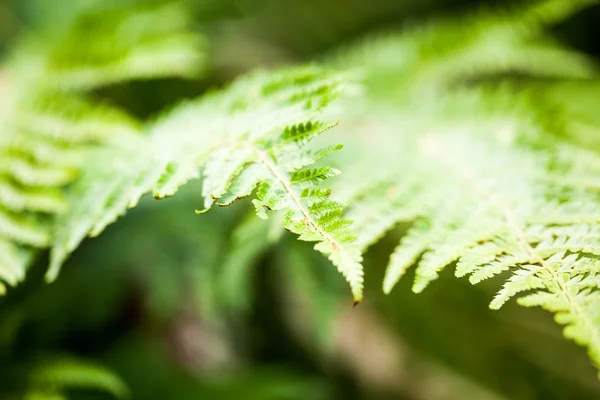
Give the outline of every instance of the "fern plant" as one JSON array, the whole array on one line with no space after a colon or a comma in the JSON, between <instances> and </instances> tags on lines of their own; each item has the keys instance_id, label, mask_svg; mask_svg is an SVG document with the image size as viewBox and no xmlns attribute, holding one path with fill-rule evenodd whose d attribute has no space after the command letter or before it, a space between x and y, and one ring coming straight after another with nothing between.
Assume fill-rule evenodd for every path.
<instances>
[{"instance_id":1,"label":"fern plant","mask_svg":"<svg viewBox=\"0 0 600 400\"><path fill-rule=\"evenodd\" d=\"M61 188L75 180L88 152L99 146L107 146L140 134L140 123L120 109L93 99L85 93L106 85L131 79L142 79L172 76L189 76L200 68L202 60L200 38L188 31L185 10L178 5L83 11L73 23L58 32L29 36L14 52L2 70L0 105L0 126L3 132L0 141L0 277L5 284L14 285L23 279L26 270L37 250L49 247L52 241L53 219L67 210ZM80 43L81 35L90 35L94 40L83 48ZM162 23L151 23L160 14Z\"/></svg>"},{"instance_id":2,"label":"fern plant","mask_svg":"<svg viewBox=\"0 0 600 400\"><path fill-rule=\"evenodd\" d=\"M531 25L531 13L527 11L508 25L502 19L487 21L484 32L467 33L464 38L481 37L484 44L491 40L490 35L513 37L506 60L478 51L479 43L463 45L465 51L454 48L448 55L430 52L432 60L417 72L409 66L419 52L444 47L446 23L429 31L436 40L422 46L408 45L399 36L399 47L403 57L388 57L389 47L365 46L352 57L363 56L368 66L372 59L398 59L400 63L367 69L367 80L373 80L367 99L352 107L358 153L368 145L362 142L362 129L373 129L367 140L376 158L365 157L356 171L380 170L380 174L368 182L341 182L340 188L350 206L348 217L354 220L359 235L357 242L365 250L399 222L409 223L410 227L390 258L383 287L387 294L411 265L417 264L414 292L420 292L447 266L455 264L457 277L468 275L473 284L511 270L505 284L490 305L496 310L512 297L520 295L519 305L540 306L554 313L556 321L565 326L564 335L587 347L596 366L600 365L600 339L596 225L598 215L596 173L598 154L580 146L582 136L591 141L597 127L584 109L576 113L554 100L543 100L541 93L558 95L562 85L533 83L530 87L519 87L511 83L498 86L480 85L460 87L460 75L467 76L474 71L493 73L513 69L539 77L537 60L523 63L531 49L531 42L522 47L531 31L516 28L522 19ZM570 83L584 93L588 84L595 88L596 68L580 55L567 58L575 63L569 67L581 81ZM396 87L388 85L385 93L378 92L382 74L386 77L404 70L411 77L398 81L409 84ZM562 2L548 2L537 9L538 21L556 17ZM568 132L562 121L588 126L587 135ZM430 78L430 71L448 69L438 77L455 79L454 84ZM452 69L472 56L468 69L455 74ZM400 113L388 108L391 101L404 107ZM414 104L407 94L421 94L424 98ZM468 32L475 21L462 21ZM492 48L502 54L502 42ZM416 40L422 34L414 33L407 41ZM534 52L549 50L536 44ZM555 49L550 52L551 57L564 51ZM394 148L377 146L394 142ZM356 118L357 109L368 110ZM554 73L551 67L543 69L545 73ZM569 1L568 8L578 4Z\"/></svg>"},{"instance_id":3,"label":"fern plant","mask_svg":"<svg viewBox=\"0 0 600 400\"><path fill-rule=\"evenodd\" d=\"M589 1L541 1L510 15L487 9L453 23L444 20L358 45L329 58L327 67L312 65L249 74L221 90L177 106L141 127L120 111L102 109L79 93L84 90L124 79L165 74L185 75L199 63L195 36L186 35L179 24L148 25L143 14L124 14L122 25L99 28L99 43L119 43L121 47L82 53L63 39L57 51L34 56L36 46L24 46L23 59L36 68L24 78L11 77L10 82L26 82L13 96L3 97L2 126L19 127L19 135L30 133L20 125L32 92L52 96L52 106L81 110L74 122L61 116L58 129L47 120L35 127L46 136L20 150L10 135L0 151L9 154L15 148L25 154L6 164L6 183L17 195L2 195L2 246L6 247L3 279L11 285L23 278L27 258L34 249L52 246L47 279L55 279L64 261L86 236L95 236L148 193L159 199L175 194L185 183L202 175L203 189L198 214L254 194L253 206L258 217L280 216L276 223L306 241L317 242L315 249L326 255L348 281L356 304L362 299L363 281L362 254L400 222L411 225L390 258L383 289L388 293L409 267L417 263L414 291L422 291L445 267L456 265L456 276L468 276L473 284L508 271L510 275L490 306L496 309L516 295L523 306L540 306L554 313L568 338L588 347L591 359L600 368L600 307L598 268L598 173L600 157L588 144L596 142L598 124L591 105L578 107L561 103L561 91L576 87L579 93L594 93L598 68L592 60L549 39L544 33L544 24L556 22L587 5ZM49 167L42 154L56 154L56 146L78 155L83 146L87 159ZM489 77L517 71L526 76L525 83L488 83ZM35 147L34 179L19 164ZM138 41L121 43L115 33L131 32ZM150 12L173 13L166 21L186 20L172 8ZM66 56L75 67L51 69ZM325 187L322 183L339 174L344 169L344 177ZM560 77L564 86L540 80ZM115 139L113 126L125 131ZM354 66L352 72L340 73L348 65ZM331 166L320 163L331 155ZM165 68L148 68L152 61ZM39 105L30 114L40 117Z\"/></svg>"}]
</instances>

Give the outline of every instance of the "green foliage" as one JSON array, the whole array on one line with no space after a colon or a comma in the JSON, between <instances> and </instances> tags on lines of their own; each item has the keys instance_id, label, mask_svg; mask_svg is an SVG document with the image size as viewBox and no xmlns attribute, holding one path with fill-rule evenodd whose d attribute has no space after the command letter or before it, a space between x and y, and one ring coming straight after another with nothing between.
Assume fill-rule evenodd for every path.
<instances>
[{"instance_id":1,"label":"green foliage","mask_svg":"<svg viewBox=\"0 0 600 400\"><path fill-rule=\"evenodd\" d=\"M362 271L360 251L352 245L354 237L348 228L350 222L342 217L343 205L329 200L329 190L319 187L321 182L340 173L335 168L312 165L332 152L339 150L340 146L314 149L308 148L310 140L332 126L315 118L322 108L328 105L340 89L340 76L312 66L273 73L256 73L235 83L226 90L177 107L151 125L149 135L124 147L119 155L112 151L110 164L106 165L106 152L89 161L82 177L70 192L71 211L58 221L58 228L53 245L51 265L48 276L53 279L66 256L89 233L96 235L128 208L135 206L143 194L151 191L156 199L170 196L191 179L198 177L200 168L204 168L203 194L205 212L215 204L225 206L249 195L256 188L256 198L253 202L259 217L266 219L269 211L286 211L284 227L300 236L300 240L317 241L317 249L327 255L349 282L356 302L362 298Z\"/></svg>"},{"instance_id":2,"label":"green foliage","mask_svg":"<svg viewBox=\"0 0 600 400\"><path fill-rule=\"evenodd\" d=\"M183 9L176 6L83 13L69 26L56 32L31 36L17 49L1 72L0 123L2 131L0 145L0 277L5 284L14 285L23 279L26 269L37 249L49 247L52 241L53 223L55 216L66 212L67 208L61 188L75 180L88 153L97 146L107 146L139 135L140 124L120 109L104 104L85 95L87 90L130 79L142 79L172 76L186 76L198 69L201 61L197 37L186 31L187 20ZM81 45L81 36L89 34L89 29L94 30L86 46ZM160 23L148 23L160 15Z\"/></svg>"},{"instance_id":3,"label":"green foliage","mask_svg":"<svg viewBox=\"0 0 600 400\"><path fill-rule=\"evenodd\" d=\"M72 389L99 390L110 394L116 399L123 399L128 398L128 390L119 377L104 368L89 362L84 362L77 360L63 358L50 361L45 361L43 365L37 367L31 375L30 387L29 392L26 396L26 400L41 400L66 399L65 395L67 389Z\"/></svg>"},{"instance_id":4,"label":"green foliage","mask_svg":"<svg viewBox=\"0 0 600 400\"><path fill-rule=\"evenodd\" d=\"M589 347L592 356L598 363L598 318L597 265L595 256L599 254L592 224L598 220L597 207L591 193L560 184L561 180L547 179L553 173L568 182L573 177L570 171L556 171L545 166L544 154L521 150L493 138L495 131L492 127L485 141L465 131L458 134L446 132L419 136L415 143L405 143L407 149L397 170L396 181L376 181L371 192L380 193L383 189L389 201L400 204L386 226L373 227L368 215L360 218L380 202L380 198L371 199L369 191L361 200L362 211L355 210L353 214L361 231L373 235L373 231L389 228L395 222L415 221L391 257L384 283L384 290L388 293L408 268L419 259L413 290L420 293L444 266L456 262L456 276L470 275L472 284L512 269L512 275L492 303L491 308L498 308L512 296L534 290L518 301L525 306L541 306L557 314L557 321L568 326L564 334ZM409 201L399 201L407 198L406 189L411 193ZM479 124L478 133L486 131Z\"/></svg>"},{"instance_id":5,"label":"green foliage","mask_svg":"<svg viewBox=\"0 0 600 400\"><path fill-rule=\"evenodd\" d=\"M246 220L233 234L221 275L205 281L202 290L213 290L219 300L229 303L247 277L252 260L282 236L280 226L311 243L332 262L349 283L356 304L363 298L362 253L402 222L408 229L391 255L382 287L387 294L411 266L417 265L413 291L420 292L447 267L455 265L457 277L468 276L472 284L506 273L506 282L490 305L496 309L515 296L523 306L539 306L554 313L566 336L587 347L593 363L600 368L599 192L600 138L596 102L565 102L566 97L593 98L597 93L597 65L593 60L552 40L544 31L546 24L558 22L591 2L555 0L534 3L510 14L487 8L464 18L437 21L356 45L330 58L328 67L314 65L253 72L222 89L174 107L143 127L122 111L97 104L82 92L128 79L190 75L200 64L197 36L188 34L184 10L175 5L136 12L117 10L111 17L85 16L48 44L25 43L7 66L7 94L1 97L0 124L7 133L1 138L0 267L2 280L12 285L23 279L26 266L35 249L52 247L47 279L55 279L63 263L87 236L96 236L150 192L157 200L176 194L186 183L202 177L200 214L254 194L253 203L257 217L274 221ZM322 293L307 282L312 274L297 267L296 290ZM80 47L79 36L90 28L95 33L92 46ZM301 264L294 250L285 264ZM215 269L217 256L203 259ZM356 74L338 73L350 65ZM346 95L346 84L360 95ZM328 182L343 170L345 177ZM329 155L331 167L320 162Z\"/></svg>"},{"instance_id":6,"label":"green foliage","mask_svg":"<svg viewBox=\"0 0 600 400\"><path fill-rule=\"evenodd\" d=\"M594 231L598 218L596 175L599 158L595 151L576 146L584 136L589 143L596 134L570 134L568 125L559 131L562 121L597 131L598 126L585 109L574 111L554 100L542 99L539 93L558 95L561 85L550 84L519 87L515 84L463 86L453 70L455 65L464 66L462 71L495 72L514 69L538 77L539 56L528 62L527 55L534 51L547 51L537 43L520 46L532 33L487 14L485 28L478 34L476 21L462 22L466 33L443 24L429 30L431 41L416 45L420 32L398 37L399 46L390 51L404 50L403 56L391 57L388 42L385 47L365 47L351 55L356 62L358 53L364 58L371 90L352 109L351 118L371 124L376 120L378 126L367 138L376 158L362 157L363 163L354 171L382 171L367 184L350 180L339 183L350 207L349 218L354 219L360 246L368 248L399 222L412 224L391 256L384 281L384 290L387 294L410 266L417 264L413 291L420 292L447 266L455 264L457 277L469 275L472 284L508 271L512 273L490 306L496 310L512 297L520 295L519 305L540 306L554 313L556 321L565 326L564 335L587 347L595 364L600 367L600 305L597 257L600 253ZM579 71L574 77L587 79L576 84L584 98L588 85L596 86L592 61L578 57L568 73ZM480 36L485 44L491 34L506 38L493 48L496 53L486 60L486 53L478 50L480 44L465 41ZM383 78L402 72L406 78L397 78L398 87L387 84L385 94L378 90ZM555 2L533 15L542 20L556 17ZM358 153L366 147L360 132L364 127L354 122ZM371 62L378 59L399 60L396 64L368 68ZM447 41L453 45L452 53L430 53L430 48L443 49ZM388 103L401 104L404 108L392 115ZM418 93L422 98L415 100L406 98L407 93ZM544 73L550 73L557 62L542 68ZM357 109L367 110L364 116L357 116ZM352 163L359 155L355 153L348 156ZM508 43L511 51L504 52L502 46ZM455 35L448 41L448 28ZM437 79L428 75L434 70Z\"/></svg>"}]
</instances>

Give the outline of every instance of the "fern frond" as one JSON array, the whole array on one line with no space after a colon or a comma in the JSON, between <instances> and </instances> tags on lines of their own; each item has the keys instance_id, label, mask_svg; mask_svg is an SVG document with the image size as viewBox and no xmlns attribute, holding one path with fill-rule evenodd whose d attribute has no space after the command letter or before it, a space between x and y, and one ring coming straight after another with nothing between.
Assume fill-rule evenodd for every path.
<instances>
[{"instance_id":1,"label":"fern frond","mask_svg":"<svg viewBox=\"0 0 600 400\"><path fill-rule=\"evenodd\" d=\"M143 6L104 8L85 10L63 29L47 33L43 37L33 36L21 46L20 52L15 55L13 62L27 76L43 80L44 85L62 90L75 89L88 89L134 79L150 79L175 76L190 77L197 75L204 62L204 52L205 44L200 36L190 31L191 21L186 8L176 3L159 6ZM81 43L81 37L91 38L84 47Z\"/></svg>"},{"instance_id":2,"label":"fern frond","mask_svg":"<svg viewBox=\"0 0 600 400\"><path fill-rule=\"evenodd\" d=\"M68 389L100 390L109 394L118 399L124 399L129 397L129 390L123 381L115 374L103 367L96 364L75 359L62 357L47 361L35 368L30 377L28 399L44 399L63 398L64 392Z\"/></svg>"},{"instance_id":3,"label":"fern frond","mask_svg":"<svg viewBox=\"0 0 600 400\"><path fill-rule=\"evenodd\" d=\"M172 5L167 7L138 9L124 8L114 14L89 13L78 17L69 28L45 35L32 35L15 49L0 76L0 245L4 251L0 260L0 280L12 285L23 279L27 267L37 249L49 247L54 216L67 211L67 203L63 197L62 188L76 179L87 154L100 145L115 145L119 141L135 140L140 131L140 123L117 108L86 98L83 90L124 80L186 75L198 69L201 59L197 40L186 27L189 21L181 7ZM89 37L86 46L81 46L81 36ZM148 23L152 19L160 23Z\"/></svg>"},{"instance_id":4,"label":"fern frond","mask_svg":"<svg viewBox=\"0 0 600 400\"><path fill-rule=\"evenodd\" d=\"M520 88L508 85L487 86L473 83L469 78L499 72L523 71L535 76L586 77L576 85L593 86L597 68L592 61L558 48L558 53L575 62L571 71L552 70L555 65L540 65L528 55L554 50L531 40L541 35L543 23L557 20L589 2L540 1L518 16L484 12L457 22L442 21L422 31L414 30L371 45L363 45L340 61L363 68L367 89L360 98L346 105L349 130L343 133L357 142L340 157L339 166L356 165L354 178L339 182L349 208L348 216L354 219L360 247L365 250L398 223L411 224L390 258L383 285L387 294L409 267L416 265L413 291L420 292L448 266L456 265L456 276L468 276L473 284L510 271L510 276L491 306L496 309L511 297L520 296L519 304L540 306L555 313L557 322L565 325L565 335L588 347L593 362L600 368L599 278L597 272L598 239L593 225L598 222L598 153L582 146L585 133L597 130L594 107L561 106L560 90L574 84L542 85ZM361 172L380 170L379 176L356 180ZM588 126L579 136L569 134L571 129L580 129L582 120ZM363 156L366 148L375 156Z\"/></svg>"},{"instance_id":5,"label":"fern frond","mask_svg":"<svg viewBox=\"0 0 600 400\"><path fill-rule=\"evenodd\" d=\"M285 210L285 228L301 236L300 240L317 241L316 248L328 256L348 280L356 301L360 301L362 294L362 272L360 251L352 244L354 236L349 229L349 222L341 216L343 205L328 199L329 191L319 187L320 183L338 174L338 170L325 166L313 166L314 162L340 148L310 149L309 141L333 125L317 119L317 115L339 92L343 77L313 66L284 70L279 73L257 73L236 82L226 90L179 107L160 119L151 127L148 140L134 143L113 158L109 166L105 164L108 154L98 155L98 165L91 164L71 193L72 212L59 221L51 257L50 280L54 277L65 258L87 234L96 235L129 207L135 206L143 194L151 191L157 199L171 195L191 179L198 178L201 166L204 174L203 186L204 208L199 213L208 211L214 204L227 205L256 191L256 197L253 201L260 218L267 218L270 211Z\"/></svg>"},{"instance_id":6,"label":"fern frond","mask_svg":"<svg viewBox=\"0 0 600 400\"><path fill-rule=\"evenodd\" d=\"M565 47L543 34L544 24L557 22L594 3L598 0L539 0L529 5L514 9L486 4L479 9L463 16L419 22L416 26L408 26L399 32L376 35L347 50L338 51L331 61L334 65L346 66L350 65L364 72L369 91L382 100L411 105L413 99L436 95L456 86L456 82L510 72L518 72L529 75L559 78L588 78L597 75L598 68L594 61L580 53ZM412 77L404 80L398 76Z\"/></svg>"},{"instance_id":7,"label":"fern frond","mask_svg":"<svg viewBox=\"0 0 600 400\"><path fill-rule=\"evenodd\" d=\"M385 179L372 184L381 187L350 203L350 214L359 228L358 242L369 244L398 222L415 221L391 256L384 282L384 291L388 293L410 265L417 264L413 291L420 292L447 266L457 264L456 276L469 275L473 284L510 270L512 275L491 305L496 309L511 297L534 290L535 295L526 295L518 302L525 305L538 305L556 313L558 322L566 325L565 335L588 347L595 363L600 366L600 320L597 310L600 306L597 256L600 252L600 242L594 224L599 220L594 191L571 187L547 176L562 176L566 182L578 176L580 169L566 168L568 161L564 157L561 164L552 161L554 153L520 146L517 133L522 127L514 120L512 140L507 143L504 128L490 121L489 125L465 126L457 132L450 126L436 130L413 131L398 149L402 161L388 166L395 171L396 180ZM411 193L399 203L381 199L386 189ZM370 214L369 210L382 210L381 202L390 208L386 215L389 219L382 224ZM391 136L383 136L375 140L387 144ZM575 165L582 160L572 156L570 165ZM396 121L388 121L389 126L402 126ZM416 176L421 184L415 184ZM584 211L580 205L588 205Z\"/></svg>"}]
</instances>

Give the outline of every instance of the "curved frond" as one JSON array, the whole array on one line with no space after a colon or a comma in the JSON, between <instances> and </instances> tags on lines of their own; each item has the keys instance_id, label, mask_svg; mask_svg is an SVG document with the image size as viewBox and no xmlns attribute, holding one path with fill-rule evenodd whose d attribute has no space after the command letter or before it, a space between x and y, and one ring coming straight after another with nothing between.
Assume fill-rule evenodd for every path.
<instances>
[{"instance_id":1,"label":"curved frond","mask_svg":"<svg viewBox=\"0 0 600 400\"><path fill-rule=\"evenodd\" d=\"M98 155L98 164L92 164L84 172L84 177L73 187L70 203L73 211L58 222L58 230L53 244L51 266L48 277L53 279L65 258L87 234L96 235L128 208L136 205L142 195L151 191L157 199L172 195L188 181L199 177L203 167L203 208L199 213L206 212L215 204L223 206L256 191L255 207L259 217L266 219L271 211L285 211L284 227L300 236L301 240L316 241L318 250L327 255L349 282L356 301L360 301L362 294L362 271L360 250L352 244L354 236L349 229L350 222L341 216L343 205L328 199L329 192L319 185L324 181L340 173L335 168L313 165L318 160L341 147L309 148L310 140L334 125L317 119L318 114L340 91L342 77L317 67L309 66L272 73L256 73L238 81L225 90L181 106L159 119L150 129L149 140L132 142L107 166L105 155Z\"/></svg>"}]
</instances>

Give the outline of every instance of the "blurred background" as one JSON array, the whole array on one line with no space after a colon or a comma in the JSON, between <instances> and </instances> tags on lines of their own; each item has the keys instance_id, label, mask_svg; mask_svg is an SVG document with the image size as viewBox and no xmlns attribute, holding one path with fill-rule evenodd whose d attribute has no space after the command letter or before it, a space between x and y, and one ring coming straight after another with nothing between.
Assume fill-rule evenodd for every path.
<instances>
[{"instance_id":1,"label":"blurred background","mask_svg":"<svg viewBox=\"0 0 600 400\"><path fill-rule=\"evenodd\" d=\"M70 259L56 282L48 286L43 279L48 257L42 257L31 270L26 282L0 299L0 399L25 391L45 359L80 359L103 366L127 385L132 399L405 399L409 400L504 399L519 400L600 399L600 382L583 349L566 340L550 315L538 309L522 309L512 303L493 313L487 306L499 282L493 281L476 287L447 273L420 296L410 292L410 275L387 297L379 287L387 260L400 233L392 233L366 254L366 301L353 310L347 288L327 260L290 235L282 237L256 218L248 219L249 203L245 202L198 217L192 211L199 206L200 183L192 183L174 198L158 201L148 198L96 239L86 241ZM317 59L360 38L438 16L466 13L482 4L470 0L188 0L196 31L206 39L207 53L202 75L194 79L167 79L112 85L93 94L122 106L141 119L149 119L182 99L195 97L255 67L271 67ZM1 0L0 5L0 60L23 32L64 24L78 8L101 0ZM590 7L551 29L558 40L595 57L600 55L600 7ZM111 399L115 394L73 386L67 393L71 399ZM521 1L479 1L499 7L518 7ZM108 374L103 385L120 392L120 383Z\"/></svg>"}]
</instances>

